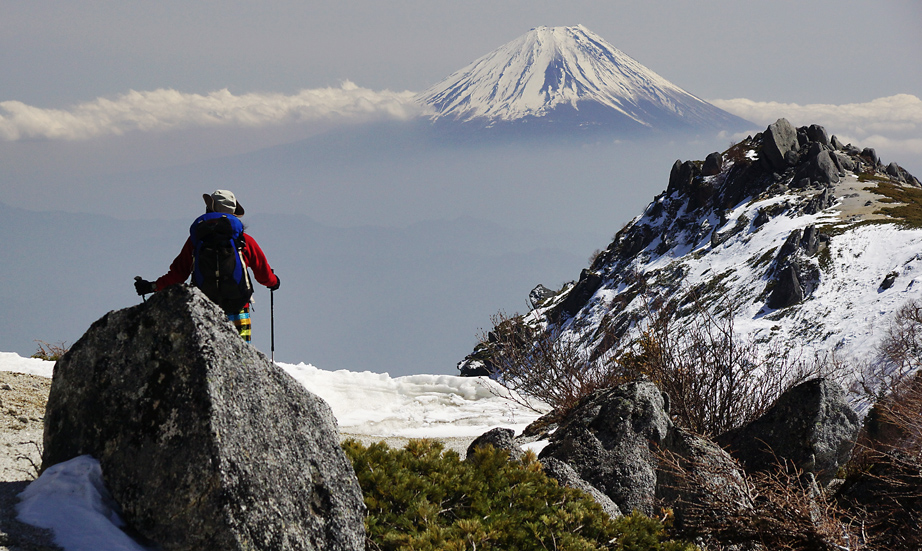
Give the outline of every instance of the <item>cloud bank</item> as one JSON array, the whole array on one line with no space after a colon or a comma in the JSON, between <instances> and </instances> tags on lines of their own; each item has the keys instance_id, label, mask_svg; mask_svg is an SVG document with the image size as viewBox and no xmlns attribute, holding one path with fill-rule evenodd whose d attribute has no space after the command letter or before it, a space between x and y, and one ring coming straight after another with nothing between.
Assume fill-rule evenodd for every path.
<instances>
[{"instance_id":1,"label":"cloud bank","mask_svg":"<svg viewBox=\"0 0 922 551\"><path fill-rule=\"evenodd\" d=\"M225 89L204 95L187 93L166 89L142 92L132 91L112 99L101 98L66 109L47 109L28 105L18 101L0 101L0 139L10 141L27 139L80 140L135 131L159 131L198 127L258 127L326 121L359 122L387 119L405 120L416 116L420 109L413 100L414 92L373 91L346 81L340 87L303 90L293 95L256 93L235 95Z\"/></svg>"},{"instance_id":2,"label":"cloud bank","mask_svg":"<svg viewBox=\"0 0 922 551\"><path fill-rule=\"evenodd\" d=\"M357 123L381 120L407 120L422 114L422 107L414 101L415 92L374 91L346 81L341 86L303 90L293 95L262 93L235 95L226 89L203 95L164 89L149 91L131 91L111 99L101 98L65 109L50 109L32 106L19 101L0 101L0 140L84 140L133 132L145 132L197 128L251 128L314 123ZM820 124L845 143L869 147L900 157L922 155L922 98L909 94L900 94L867 102L839 105L760 102L743 98L709 100L716 106L764 127L783 116L796 125Z\"/></svg>"},{"instance_id":3,"label":"cloud bank","mask_svg":"<svg viewBox=\"0 0 922 551\"><path fill-rule=\"evenodd\" d=\"M724 100L709 100L713 105L765 127L783 116L797 126L816 124L823 125L830 134L836 134L843 143L852 143L857 146L872 147L886 151L893 155L922 155L922 99L909 93L875 99L870 102L838 105L828 104L810 104L806 105L772 102L759 102L743 98Z\"/></svg>"}]
</instances>

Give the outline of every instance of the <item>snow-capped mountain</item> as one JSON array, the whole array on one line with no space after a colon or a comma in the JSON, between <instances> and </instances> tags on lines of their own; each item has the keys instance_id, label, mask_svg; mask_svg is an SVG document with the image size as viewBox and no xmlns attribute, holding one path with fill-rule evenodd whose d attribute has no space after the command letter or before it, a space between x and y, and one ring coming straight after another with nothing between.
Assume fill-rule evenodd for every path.
<instances>
[{"instance_id":1,"label":"snow-capped mountain","mask_svg":"<svg viewBox=\"0 0 922 551\"><path fill-rule=\"evenodd\" d=\"M746 121L717 108L685 91L647 68L583 26L571 27L538 27L480 58L419 95L418 100L431 109L430 118L437 122L457 122L475 126L496 127L527 123L532 127L543 124L567 129L590 128L620 131L735 129L751 127Z\"/></svg>"},{"instance_id":2,"label":"snow-capped mountain","mask_svg":"<svg viewBox=\"0 0 922 551\"><path fill-rule=\"evenodd\" d=\"M675 162L666 188L641 214L623 228L576 281L555 292L533 292L534 309L520 319L539 333L559 332L563 341L576 343L588 359L617 356L660 312L670 316L678 332L702 310L715 318L732 311L733 329L746 340L808 358L829 353L854 365L873 360L897 310L922 296L922 184L894 162L884 166L872 149L844 145L816 125L796 129L782 118L764 131L702 161ZM459 364L462 373L491 371L491 348L486 342Z\"/></svg>"}]
</instances>

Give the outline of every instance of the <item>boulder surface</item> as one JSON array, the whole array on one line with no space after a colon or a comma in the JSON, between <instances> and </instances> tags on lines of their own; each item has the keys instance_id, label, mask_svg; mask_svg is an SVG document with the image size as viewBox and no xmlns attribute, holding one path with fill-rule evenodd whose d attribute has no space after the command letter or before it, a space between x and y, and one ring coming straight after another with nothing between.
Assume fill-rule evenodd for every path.
<instances>
[{"instance_id":1,"label":"boulder surface","mask_svg":"<svg viewBox=\"0 0 922 551\"><path fill-rule=\"evenodd\" d=\"M156 294L144 304L110 313L99 319L56 365L45 417L43 469L86 453L100 460L106 485L132 529L166 550L364 550L363 496L351 464L340 447L336 422L328 405L303 387L239 337L220 309L193 287L174 286Z\"/></svg>"},{"instance_id":2,"label":"boulder surface","mask_svg":"<svg viewBox=\"0 0 922 551\"><path fill-rule=\"evenodd\" d=\"M775 469L780 461L788 461L806 473L812 473L820 484L825 485L834 478L839 468L847 463L860 428L859 417L848 403L844 391L839 385L824 379L815 379L800 384L785 392L763 416L746 425L718 437L717 442L724 447L750 471L763 471Z\"/></svg>"},{"instance_id":3,"label":"boulder surface","mask_svg":"<svg viewBox=\"0 0 922 551\"><path fill-rule=\"evenodd\" d=\"M594 393L573 409L550 439L550 443L541 451L540 458L552 457L570 465L581 478L609 497L623 513L638 510L648 515L654 514L658 462L654 452L664 440L673 424L668 416L664 395L650 382L634 382Z\"/></svg>"}]
</instances>

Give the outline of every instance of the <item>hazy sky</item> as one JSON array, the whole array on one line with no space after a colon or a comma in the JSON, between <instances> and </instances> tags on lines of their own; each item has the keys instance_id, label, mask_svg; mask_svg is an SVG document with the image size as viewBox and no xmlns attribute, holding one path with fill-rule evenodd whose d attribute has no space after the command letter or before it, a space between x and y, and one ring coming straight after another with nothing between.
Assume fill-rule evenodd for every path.
<instances>
[{"instance_id":1,"label":"hazy sky","mask_svg":"<svg viewBox=\"0 0 922 551\"><path fill-rule=\"evenodd\" d=\"M696 95L749 118L760 125L788 112L807 119L794 124L816 123L814 111L830 119L840 135L905 156L922 154L922 30L922 4L915 0L704 1L465 1L337 2L265 1L183 2L0 0L0 140L91 140L111 134L162 133L181 128L247 128L255 145L284 142L288 136L253 136L253 130L268 127L300 137L317 126L362 118L412 116L411 92L419 92L482 55L537 26L584 25L659 74ZM234 140L229 131L218 140Z\"/></svg>"},{"instance_id":2,"label":"hazy sky","mask_svg":"<svg viewBox=\"0 0 922 551\"><path fill-rule=\"evenodd\" d=\"M421 90L480 56L536 26L585 25L640 62L702 98L741 98L789 103L856 103L900 93L922 93L921 35L922 9L916 0L645 1L467 0L459 3L434 0L309 2L297 1L92 1L4 0L0 2L0 98L43 107L60 107L126 92L166 88L202 94L226 88L235 94L258 92L294 93L302 89L336 86L345 79L375 90Z\"/></svg>"}]
</instances>

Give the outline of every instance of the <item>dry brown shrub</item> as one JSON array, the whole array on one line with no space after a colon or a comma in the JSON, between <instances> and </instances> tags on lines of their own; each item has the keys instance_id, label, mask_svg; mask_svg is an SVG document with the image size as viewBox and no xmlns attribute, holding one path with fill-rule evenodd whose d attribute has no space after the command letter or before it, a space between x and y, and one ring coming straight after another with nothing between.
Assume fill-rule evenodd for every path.
<instances>
[{"instance_id":1,"label":"dry brown shrub","mask_svg":"<svg viewBox=\"0 0 922 551\"><path fill-rule=\"evenodd\" d=\"M664 308L647 316L649 321L639 337L616 361L620 372L641 374L649 378L670 396L671 414L679 425L698 434L716 436L758 418L787 390L806 380L817 378L839 379L846 367L822 357L802 358L796 351L773 344L759 343L741 336L734 330L734 308L729 304L724 304L718 317L699 305L692 316L681 326L676 322L674 311Z\"/></svg>"},{"instance_id":2,"label":"dry brown shrub","mask_svg":"<svg viewBox=\"0 0 922 551\"><path fill-rule=\"evenodd\" d=\"M493 329L481 339L481 346L488 348L493 377L510 391L509 397L527 406L529 397L538 399L564 414L582 398L595 391L642 378L652 381L670 396L670 413L677 424L698 434L715 436L753 420L765 412L783 392L804 381L820 377L838 379L846 366L817 357L804 359L789 349L772 348L740 336L734 329L734 309L728 304L722 305L721 315L715 315L699 304L693 304L692 312L681 325L676 320L675 312L654 297L646 303L660 305L656 312L648 311L639 336L618 352L593 356L591 348L553 325L527 324L522 316L507 316L501 313L493 317ZM608 338L603 330L601 340Z\"/></svg>"},{"instance_id":3,"label":"dry brown shrub","mask_svg":"<svg viewBox=\"0 0 922 551\"><path fill-rule=\"evenodd\" d=\"M859 524L813 483L812 477L786 463L771 471L741 476L739 492L729 492L721 482L726 480L726 472L712 472L708 463L682 459L672 454L661 453L660 464L676 482L678 493L695 497L682 503L682 537L702 538L707 549L749 549L827 551L850 551L869 549L862 541Z\"/></svg>"},{"instance_id":4,"label":"dry brown shrub","mask_svg":"<svg viewBox=\"0 0 922 551\"><path fill-rule=\"evenodd\" d=\"M37 346L37 351L30 357L50 361L56 361L62 357L69 349L65 342L54 343L50 343L40 340L36 340Z\"/></svg>"},{"instance_id":5,"label":"dry brown shrub","mask_svg":"<svg viewBox=\"0 0 922 551\"><path fill-rule=\"evenodd\" d=\"M852 462L849 467L850 472L841 501L864 516L868 538L875 548L897 551L917 551L922 549L922 447L922 375L905 376L901 382L891 388L891 393L879 401L869 413Z\"/></svg>"},{"instance_id":6,"label":"dry brown shrub","mask_svg":"<svg viewBox=\"0 0 922 551\"><path fill-rule=\"evenodd\" d=\"M535 407L528 398L535 398L561 412L568 411L583 397L597 390L625 382L602 362L591 360L587 351L577 342L571 341L558 328L539 329L526 324L521 316L510 316L500 313L492 317L493 329L480 342L491 350L490 361L494 378L511 392L506 397L529 407Z\"/></svg>"}]
</instances>

